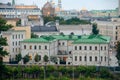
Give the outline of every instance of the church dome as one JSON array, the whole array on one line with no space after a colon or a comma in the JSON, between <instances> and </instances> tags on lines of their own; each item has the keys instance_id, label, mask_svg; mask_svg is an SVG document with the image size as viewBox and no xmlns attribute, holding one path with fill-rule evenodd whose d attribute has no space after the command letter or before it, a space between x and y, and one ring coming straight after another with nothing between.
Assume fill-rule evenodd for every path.
<instances>
[{"instance_id":1,"label":"church dome","mask_svg":"<svg viewBox=\"0 0 120 80\"><path fill-rule=\"evenodd\" d=\"M53 7L52 3L48 2L44 5L44 8L48 8L52 7L53 9Z\"/></svg>"}]
</instances>

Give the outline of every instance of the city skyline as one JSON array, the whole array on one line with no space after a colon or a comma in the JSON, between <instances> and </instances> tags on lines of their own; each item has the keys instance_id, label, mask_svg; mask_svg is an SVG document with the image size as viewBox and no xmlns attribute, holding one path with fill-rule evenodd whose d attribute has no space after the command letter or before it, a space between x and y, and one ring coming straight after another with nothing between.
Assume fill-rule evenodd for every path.
<instances>
[{"instance_id":1,"label":"city skyline","mask_svg":"<svg viewBox=\"0 0 120 80\"><path fill-rule=\"evenodd\" d=\"M91 10L108 10L106 9L110 10L108 9L114 9L118 7L118 0L83 0L85 1L75 0L77 1L70 0L68 4L68 1L66 0L62 0L62 8L65 10L75 9L78 10L84 9ZM41 9L46 2L50 0L15 0L16 4L18 5L22 4L27 5L34 5L32 4L36 5ZM1 0L0 3L5 3L12 2L12 0ZM57 4L58 0L53 0L57 6ZM72 5L74 6L71 6Z\"/></svg>"}]
</instances>

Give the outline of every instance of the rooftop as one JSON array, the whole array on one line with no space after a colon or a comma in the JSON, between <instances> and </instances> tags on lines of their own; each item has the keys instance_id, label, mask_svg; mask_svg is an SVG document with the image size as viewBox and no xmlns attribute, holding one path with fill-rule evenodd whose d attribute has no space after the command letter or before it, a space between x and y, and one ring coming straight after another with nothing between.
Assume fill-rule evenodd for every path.
<instances>
[{"instance_id":1,"label":"rooftop","mask_svg":"<svg viewBox=\"0 0 120 80\"><path fill-rule=\"evenodd\" d=\"M110 42L110 37L109 36L95 35L53 35L51 36L42 36L39 38L26 39L26 40L22 41L22 42L29 43L49 43L55 40L73 40L73 44L106 44Z\"/></svg>"}]
</instances>

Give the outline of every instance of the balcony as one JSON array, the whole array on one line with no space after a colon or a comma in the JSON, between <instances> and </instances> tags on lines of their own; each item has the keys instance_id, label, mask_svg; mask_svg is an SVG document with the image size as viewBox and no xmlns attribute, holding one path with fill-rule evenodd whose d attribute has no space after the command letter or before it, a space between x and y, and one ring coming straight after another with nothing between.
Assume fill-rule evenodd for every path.
<instances>
[{"instance_id":1,"label":"balcony","mask_svg":"<svg viewBox=\"0 0 120 80\"><path fill-rule=\"evenodd\" d=\"M56 55L70 55L71 53L71 51L68 52L63 50L58 50L58 54Z\"/></svg>"}]
</instances>

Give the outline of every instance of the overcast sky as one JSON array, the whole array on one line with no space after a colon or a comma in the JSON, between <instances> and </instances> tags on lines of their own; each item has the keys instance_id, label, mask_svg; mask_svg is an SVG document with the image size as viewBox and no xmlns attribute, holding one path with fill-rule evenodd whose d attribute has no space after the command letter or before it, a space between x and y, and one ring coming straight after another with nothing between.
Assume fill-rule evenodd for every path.
<instances>
[{"instance_id":1,"label":"overcast sky","mask_svg":"<svg viewBox=\"0 0 120 80\"><path fill-rule=\"evenodd\" d=\"M60 0L62 1L62 5L63 9L66 9L64 10L68 9L67 10L72 9L80 10L84 8L86 8L88 10L99 10L110 9L114 9L118 7L118 0ZM30 5L35 4L40 8L48 1L46 0L15 0L16 4L21 4ZM4 3L11 2L13 1L11 0L0 0L0 2ZM54 4L57 4L58 0L52 0L56 3Z\"/></svg>"}]
</instances>

